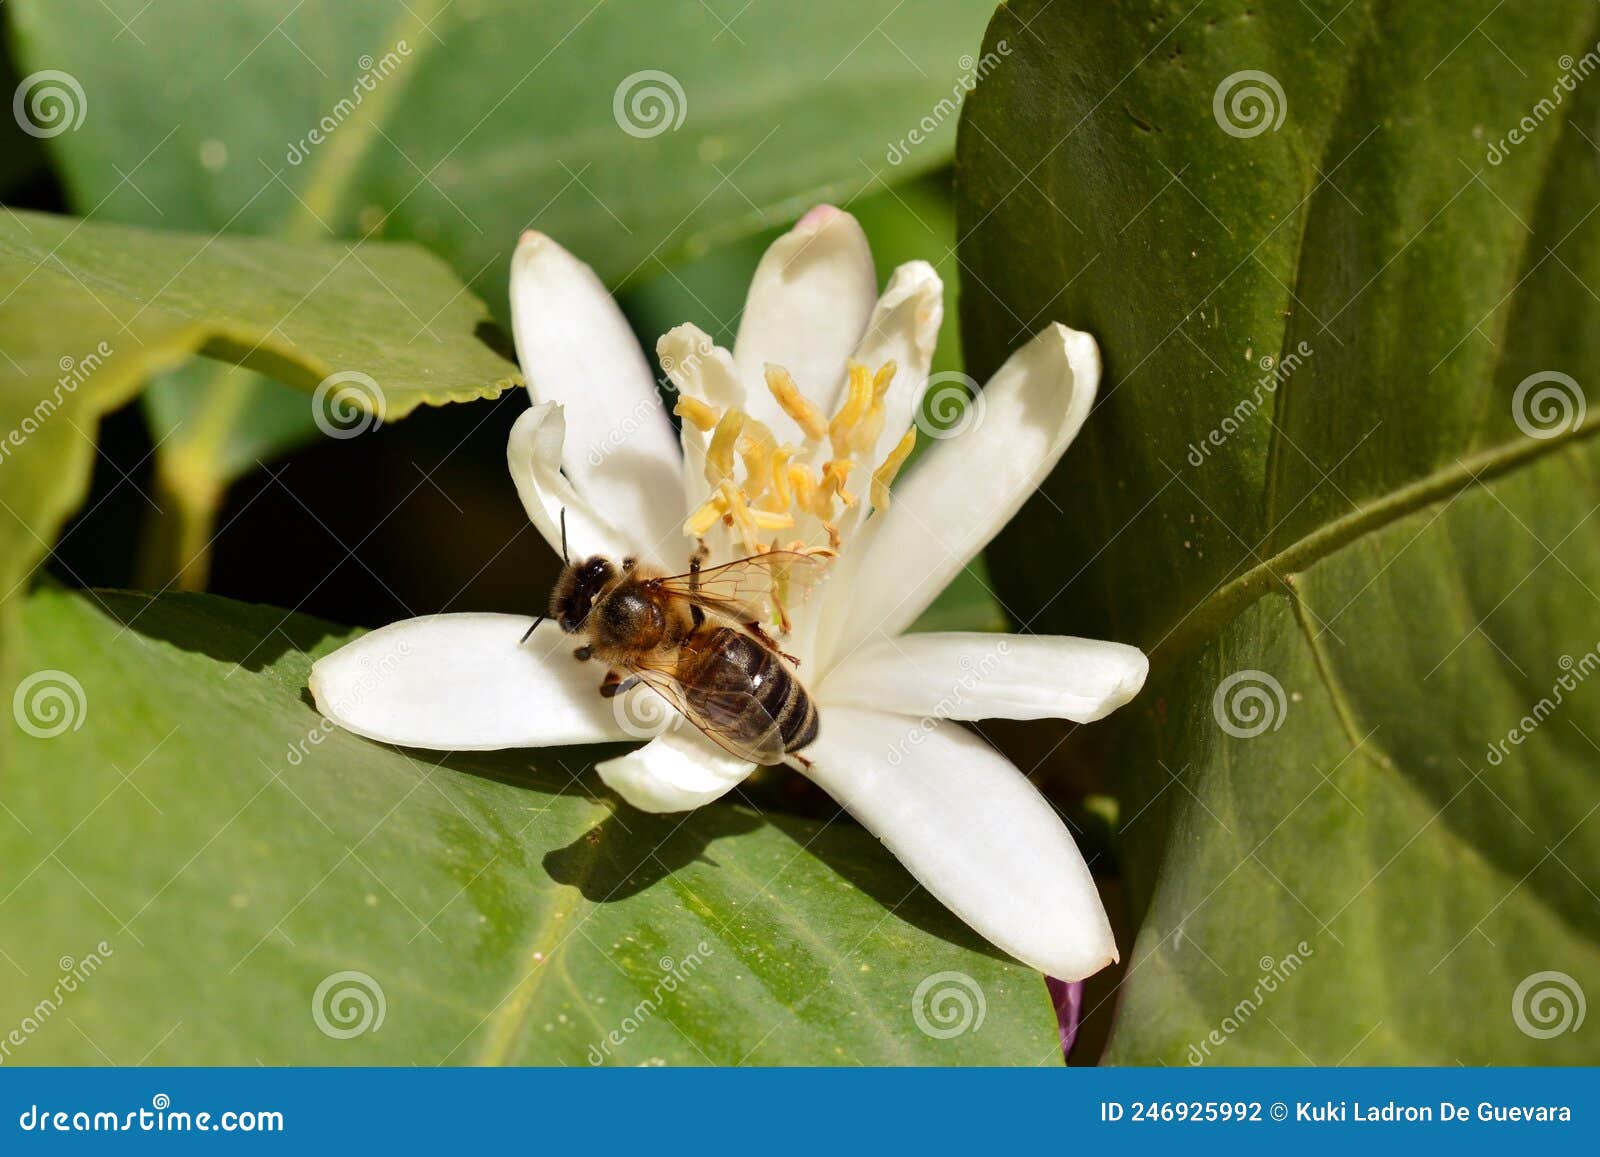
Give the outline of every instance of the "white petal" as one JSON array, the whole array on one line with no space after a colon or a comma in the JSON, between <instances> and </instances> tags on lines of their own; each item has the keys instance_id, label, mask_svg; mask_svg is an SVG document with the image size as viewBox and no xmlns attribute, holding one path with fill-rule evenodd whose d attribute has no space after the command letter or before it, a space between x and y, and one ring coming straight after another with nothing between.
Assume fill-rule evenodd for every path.
<instances>
[{"instance_id":1,"label":"white petal","mask_svg":"<svg viewBox=\"0 0 1600 1157\"><path fill-rule=\"evenodd\" d=\"M602 780L634 807L649 812L687 811L717 799L743 781L755 766L731 755L692 726L686 724L656 736L645 745L619 757L596 765Z\"/></svg>"},{"instance_id":2,"label":"white petal","mask_svg":"<svg viewBox=\"0 0 1600 1157\"><path fill-rule=\"evenodd\" d=\"M462 612L403 620L371 632L314 663L308 682L319 712L345 729L389 744L444 750L480 750L590 743L629 738L598 691L601 670L572 658L572 641L552 623L543 624L524 645L518 642L533 620L525 616Z\"/></svg>"},{"instance_id":3,"label":"white petal","mask_svg":"<svg viewBox=\"0 0 1600 1157\"><path fill-rule=\"evenodd\" d=\"M1067 981L1085 978L1119 958L1109 923L1087 864L1054 810L1017 768L974 735L952 722L927 731L908 718L833 706L823 716L819 739L804 752L814 763L807 773L885 844L929 891L992 943L1040 972Z\"/></svg>"},{"instance_id":4,"label":"white petal","mask_svg":"<svg viewBox=\"0 0 1600 1157\"><path fill-rule=\"evenodd\" d=\"M867 456L869 471L901 440L912 421L924 391L943 316L943 284L933 267L924 261L913 261L897 267L877 304L867 329L852 358L874 370L892 358L898 365L898 371L885 398L885 422L875 447Z\"/></svg>"},{"instance_id":5,"label":"white petal","mask_svg":"<svg viewBox=\"0 0 1600 1157\"><path fill-rule=\"evenodd\" d=\"M829 617L838 627L825 652L831 658L860 641L901 634L975 555L1001 530L1050 472L1077 433L1092 406L1100 374L1099 351L1092 337L1058 324L1050 326L1013 355L983 389L962 432L933 444L895 489L890 509L871 516L828 587Z\"/></svg>"},{"instance_id":6,"label":"white petal","mask_svg":"<svg viewBox=\"0 0 1600 1157\"><path fill-rule=\"evenodd\" d=\"M780 441L798 441L799 429L764 388L764 366L770 362L788 369L805 394L831 415L843 381L845 364L867 327L877 296L876 275L867 238L854 217L831 206L818 206L769 247L753 276L733 354L749 393L748 411L772 428Z\"/></svg>"},{"instance_id":7,"label":"white petal","mask_svg":"<svg viewBox=\"0 0 1600 1157\"><path fill-rule=\"evenodd\" d=\"M513 258L510 295L516 348L530 394L536 402L554 401L566 405L570 432L562 465L577 491L622 526L634 529L642 544L655 545L685 518L678 486L679 456L672 427L649 366L625 317L595 272L556 243L538 232L524 233Z\"/></svg>"},{"instance_id":8,"label":"white petal","mask_svg":"<svg viewBox=\"0 0 1600 1157\"><path fill-rule=\"evenodd\" d=\"M658 358L681 395L702 401L720 410L745 406L746 392L731 354L718 345L702 330L691 324L681 324L662 336L657 343ZM684 419L680 432L683 460L683 483L688 512L696 510L706 501L711 488L704 475L705 453L711 436ZM725 535L719 525L707 537L714 554Z\"/></svg>"},{"instance_id":9,"label":"white petal","mask_svg":"<svg viewBox=\"0 0 1600 1157\"><path fill-rule=\"evenodd\" d=\"M565 509L569 555L574 558L600 553L615 558L641 551L641 546L599 514L575 492L560 470L565 432L564 409L555 402L538 404L518 417L508 437L507 454L508 467L522 503L531 521L558 554L562 551L561 511Z\"/></svg>"},{"instance_id":10,"label":"white petal","mask_svg":"<svg viewBox=\"0 0 1600 1157\"><path fill-rule=\"evenodd\" d=\"M1061 718L1083 723L1097 720L1131 700L1145 682L1149 660L1137 648L1119 643L1072 637L950 632L906 635L870 644L840 661L815 692L819 702L862 707L912 716L970 720Z\"/></svg>"}]
</instances>

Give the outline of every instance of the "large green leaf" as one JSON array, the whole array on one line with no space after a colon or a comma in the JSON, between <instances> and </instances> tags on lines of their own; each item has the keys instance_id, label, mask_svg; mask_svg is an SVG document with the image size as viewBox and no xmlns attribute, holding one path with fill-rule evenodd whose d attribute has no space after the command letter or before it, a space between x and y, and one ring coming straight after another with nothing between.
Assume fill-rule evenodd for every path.
<instances>
[{"instance_id":1,"label":"large green leaf","mask_svg":"<svg viewBox=\"0 0 1600 1157\"><path fill-rule=\"evenodd\" d=\"M819 823L721 805L682 816L647 816L593 793L592 750L439 756L378 746L324 724L305 699L310 658L343 640L308 618L204 596L45 592L27 605L25 670L36 673L6 726L15 739L0 821L0 1024L35 1026L3 1059L9 1063L722 1063L1058 1063L1050 999L1036 973L996 958L918 888L876 841L849 822ZM64 995L55 986L62 972L76 980Z\"/></svg>"},{"instance_id":2,"label":"large green leaf","mask_svg":"<svg viewBox=\"0 0 1600 1157\"><path fill-rule=\"evenodd\" d=\"M426 403L493 396L516 382L515 368L479 340L488 313L440 260L406 243L298 243L160 232L32 213L0 215L0 485L0 612L9 622L28 574L87 491L99 416L132 396L149 375L202 353L250 365L314 393L292 392L297 405L341 437ZM394 317L397 294L433 317L428 333L416 337Z\"/></svg>"},{"instance_id":3,"label":"large green leaf","mask_svg":"<svg viewBox=\"0 0 1600 1157\"><path fill-rule=\"evenodd\" d=\"M791 218L817 200L845 198L879 179L900 179L947 162L954 142L954 103L993 0L928 0L912 8L890 0L821 0L805 4L566 0L385 0L377 3L173 0L152 8L142 0L17 0L9 5L18 54L28 69L65 71L79 84L82 123L51 138L76 208L95 217L295 238L376 236L419 240L445 257L499 311L510 253L521 230L535 227L556 237L614 281L655 272L675 258ZM193 506L200 524L179 531L204 538L207 509L238 468L216 441L196 441L195 429L274 429L280 451L310 432L296 402L237 373L152 391L159 485ZM398 303L415 332L429 323L429 311Z\"/></svg>"},{"instance_id":4,"label":"large green leaf","mask_svg":"<svg viewBox=\"0 0 1600 1157\"><path fill-rule=\"evenodd\" d=\"M1581 991L1600 992L1600 684L1588 685L1600 636L1600 480L1583 399L1600 369L1600 174L1595 145L1600 86L1589 80L1600 15L1591 3L1260 4L1214 0L1179 9L1074 0L1021 0L1000 10L988 35L1013 51L967 104L958 157L968 360L989 369L1028 332L1055 318L1096 333L1107 363L1100 403L1048 489L992 554L1004 597L1038 629L1114 636L1155 652L1143 706L1115 718L1109 772L1122 791L1121 856L1143 912L1109 1055L1120 1062L1593 1062L1594 1032L1574 1031ZM1063 569L1035 566L1040 542L1051 542ZM1562 1026L1556 989L1573 1009Z\"/></svg>"}]
</instances>

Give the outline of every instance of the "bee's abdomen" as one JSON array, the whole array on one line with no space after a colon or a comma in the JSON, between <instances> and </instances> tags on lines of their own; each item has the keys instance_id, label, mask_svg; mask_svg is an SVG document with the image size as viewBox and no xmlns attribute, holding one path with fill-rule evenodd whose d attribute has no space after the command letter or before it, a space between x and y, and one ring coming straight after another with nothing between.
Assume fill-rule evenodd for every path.
<instances>
[{"instance_id":1,"label":"bee's abdomen","mask_svg":"<svg viewBox=\"0 0 1600 1157\"><path fill-rule=\"evenodd\" d=\"M800 680L793 675L778 656L739 630L709 625L685 643L684 649L695 669L692 679L685 679L685 689L696 709L706 718L747 741L755 742L769 736L775 725L783 752L794 752L815 740L819 728L816 709Z\"/></svg>"}]
</instances>

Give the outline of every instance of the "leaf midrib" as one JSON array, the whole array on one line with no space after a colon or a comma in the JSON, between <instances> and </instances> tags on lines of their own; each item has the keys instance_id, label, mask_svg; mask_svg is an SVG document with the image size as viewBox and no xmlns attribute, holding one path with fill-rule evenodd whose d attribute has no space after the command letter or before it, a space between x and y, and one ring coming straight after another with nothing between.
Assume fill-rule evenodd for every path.
<instances>
[{"instance_id":1,"label":"leaf midrib","mask_svg":"<svg viewBox=\"0 0 1600 1157\"><path fill-rule=\"evenodd\" d=\"M1214 591L1152 650L1153 662L1168 662L1189 653L1204 640L1213 624L1219 628L1289 575L1299 571L1358 538L1416 510L1519 467L1596 432L1579 428L1546 441L1521 440L1456 460L1455 467L1438 470L1311 531ZM1285 380L1274 403L1273 428L1269 436L1265 498L1269 525L1274 525L1279 492L1283 416L1290 382ZM1532 198L1537 203L1549 183L1561 142L1570 122L1570 103L1564 103L1555 123L1556 138ZM1304 226L1310 219L1312 200L1307 199L1291 284L1298 290L1305 247ZM1327 139L1331 144L1349 91L1348 80ZM1598 9L1583 42L1590 45L1600 33L1600 13ZM1523 241L1523 259L1515 268L1525 268L1535 235L1529 230ZM1504 342L1496 342L1491 377L1497 375ZM1511 307L1503 300L1501 329L1510 322ZM1286 316L1282 346L1287 347L1290 327ZM1369 5L1363 34L1373 26ZM1286 308L1291 311L1299 296L1295 292Z\"/></svg>"},{"instance_id":2,"label":"leaf midrib","mask_svg":"<svg viewBox=\"0 0 1600 1157\"><path fill-rule=\"evenodd\" d=\"M1319 526L1219 587L1156 644L1151 653L1152 664L1170 664L1189 654L1263 595L1284 585L1287 576L1302 571L1345 546L1412 513L1576 445L1600 433L1600 423L1592 423L1543 440L1524 438L1456 459L1454 463L1361 504L1348 513Z\"/></svg>"}]
</instances>

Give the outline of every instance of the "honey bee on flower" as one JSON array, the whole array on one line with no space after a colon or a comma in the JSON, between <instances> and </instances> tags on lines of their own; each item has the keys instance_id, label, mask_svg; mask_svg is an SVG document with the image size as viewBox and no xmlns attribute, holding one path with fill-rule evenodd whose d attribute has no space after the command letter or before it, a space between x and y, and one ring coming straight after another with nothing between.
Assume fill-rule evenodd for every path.
<instances>
[{"instance_id":1,"label":"honey bee on flower","mask_svg":"<svg viewBox=\"0 0 1600 1157\"><path fill-rule=\"evenodd\" d=\"M651 369L620 310L593 271L545 235L525 234L512 261L511 300L517 351L534 403L512 427L507 464L530 521L569 564L545 622L529 615L446 614L401 621L366 635L315 664L310 683L320 711L345 728L380 741L446 751L579 744L630 739L616 704L631 696L666 697L669 727L639 747L597 765L602 780L631 805L654 812L693 809L734 789L762 761L794 764L882 839L931 893L1007 953L1066 981L1085 977L1119 958L1109 924L1085 861L1056 813L1021 771L958 722L988 718L1096 720L1132 699L1148 673L1145 655L1125 644L1067 637L905 631L1006 523L1052 469L1089 414L1101 372L1097 346L1090 336L1053 323L1016 352L983 389L983 419L932 445L903 475L942 317L942 282L924 261L900 266L880 295L865 235L850 214L821 205L771 246L756 271L732 351L686 324L660 338L657 355L677 390L677 429L661 406ZM649 648L622 649L594 609L625 590L629 630L651 630ZM405 643L404 657L379 687L352 693L366 664ZM598 559L581 599L569 571Z\"/></svg>"}]
</instances>

